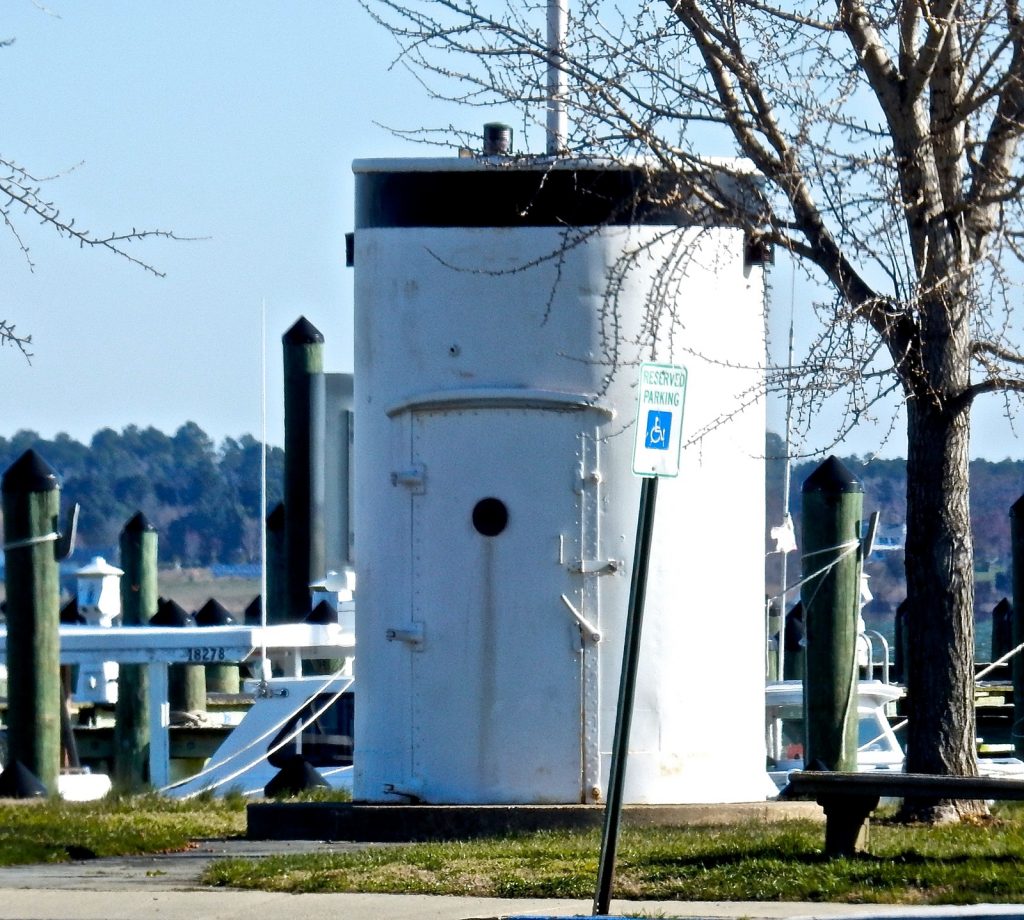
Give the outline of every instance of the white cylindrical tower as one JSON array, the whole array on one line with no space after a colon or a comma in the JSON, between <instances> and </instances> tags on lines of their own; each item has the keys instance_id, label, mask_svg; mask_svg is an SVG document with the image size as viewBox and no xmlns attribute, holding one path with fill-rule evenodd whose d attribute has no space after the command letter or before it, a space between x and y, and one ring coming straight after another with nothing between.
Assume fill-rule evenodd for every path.
<instances>
[{"instance_id":1,"label":"white cylindrical tower","mask_svg":"<svg viewBox=\"0 0 1024 920\"><path fill-rule=\"evenodd\" d=\"M746 262L742 230L689 226L675 190L643 168L568 161L530 164L489 158L356 162L355 301L355 434L358 687L354 799L367 802L572 803L601 801L607 782L640 489L630 465L638 361L675 361L690 370L683 439L705 434L684 449L681 474L660 488L625 795L627 801L655 803L740 801L764 798L763 659L764 408L760 397L764 359L763 268Z\"/></svg>"}]
</instances>

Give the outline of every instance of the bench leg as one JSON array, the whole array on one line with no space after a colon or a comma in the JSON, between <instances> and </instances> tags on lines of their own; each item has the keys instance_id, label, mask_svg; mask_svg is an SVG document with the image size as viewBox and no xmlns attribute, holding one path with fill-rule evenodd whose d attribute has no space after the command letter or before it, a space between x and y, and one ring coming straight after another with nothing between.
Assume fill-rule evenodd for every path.
<instances>
[{"instance_id":1,"label":"bench leg","mask_svg":"<svg viewBox=\"0 0 1024 920\"><path fill-rule=\"evenodd\" d=\"M866 851L868 845L869 819L872 812L879 804L879 796L828 796L817 799L826 815L825 855L830 858L849 856Z\"/></svg>"}]
</instances>

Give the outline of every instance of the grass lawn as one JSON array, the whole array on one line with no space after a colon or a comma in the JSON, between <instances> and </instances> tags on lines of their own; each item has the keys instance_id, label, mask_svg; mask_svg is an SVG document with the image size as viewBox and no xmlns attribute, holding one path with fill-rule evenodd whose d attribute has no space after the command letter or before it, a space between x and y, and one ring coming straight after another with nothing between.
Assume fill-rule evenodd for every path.
<instances>
[{"instance_id":1,"label":"grass lawn","mask_svg":"<svg viewBox=\"0 0 1024 920\"><path fill-rule=\"evenodd\" d=\"M1007 807L992 821L952 827L907 827L884 821L873 822L870 856L827 861L822 855L823 825L805 820L741 827L622 830L613 897L628 899L699 900L825 901L854 903L953 904L1024 901L1024 809ZM544 833L489 840L373 847L359 853L218 861L206 874L205 883L290 892L335 892L350 891L518 897L592 898L596 881L600 834L596 833Z\"/></svg>"},{"instance_id":2,"label":"grass lawn","mask_svg":"<svg viewBox=\"0 0 1024 920\"><path fill-rule=\"evenodd\" d=\"M182 802L155 795L105 799L99 802L67 803L58 800L0 801L0 865L4 866L107 856L131 855L186 850L196 839L245 835L244 801L239 798L199 799Z\"/></svg>"},{"instance_id":3,"label":"grass lawn","mask_svg":"<svg viewBox=\"0 0 1024 920\"><path fill-rule=\"evenodd\" d=\"M871 855L827 861L822 855L824 825L805 820L743 826L641 829L622 829L613 897L627 899L680 900L825 901L854 903L949 904L1024 902L1024 806L1005 805L990 820L948 827L903 826L881 819L872 823ZM596 881L600 832L551 832L477 841L370 846L362 852L215 861L203 877L206 884L292 892L353 891L523 897L592 898ZM0 802L0 865L186 850L195 839L244 836L246 819L243 800L202 798L181 802L152 795L109 799L98 803Z\"/></svg>"}]
</instances>

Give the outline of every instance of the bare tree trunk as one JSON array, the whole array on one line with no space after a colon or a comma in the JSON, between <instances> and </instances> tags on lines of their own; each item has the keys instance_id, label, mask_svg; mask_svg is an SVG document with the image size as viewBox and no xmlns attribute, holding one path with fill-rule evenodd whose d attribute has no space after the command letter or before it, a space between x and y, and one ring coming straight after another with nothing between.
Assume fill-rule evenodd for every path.
<instances>
[{"instance_id":1,"label":"bare tree trunk","mask_svg":"<svg viewBox=\"0 0 1024 920\"><path fill-rule=\"evenodd\" d=\"M974 689L973 551L968 506L968 459L970 404L962 400L956 409L938 405L934 395L908 400L907 578L910 638L908 687L909 721L907 737L907 771L945 775L976 775ZM984 806L971 802L907 801L903 816L932 821L955 820L965 814L985 811Z\"/></svg>"}]
</instances>

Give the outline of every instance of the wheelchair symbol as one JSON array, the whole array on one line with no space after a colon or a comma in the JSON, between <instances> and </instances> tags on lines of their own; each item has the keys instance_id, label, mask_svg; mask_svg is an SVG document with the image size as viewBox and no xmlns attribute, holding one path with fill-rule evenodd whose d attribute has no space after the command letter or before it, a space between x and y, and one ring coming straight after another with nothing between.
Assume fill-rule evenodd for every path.
<instances>
[{"instance_id":1,"label":"wheelchair symbol","mask_svg":"<svg viewBox=\"0 0 1024 920\"><path fill-rule=\"evenodd\" d=\"M645 448L657 450L668 450L672 418L671 413L649 409L646 429Z\"/></svg>"}]
</instances>

